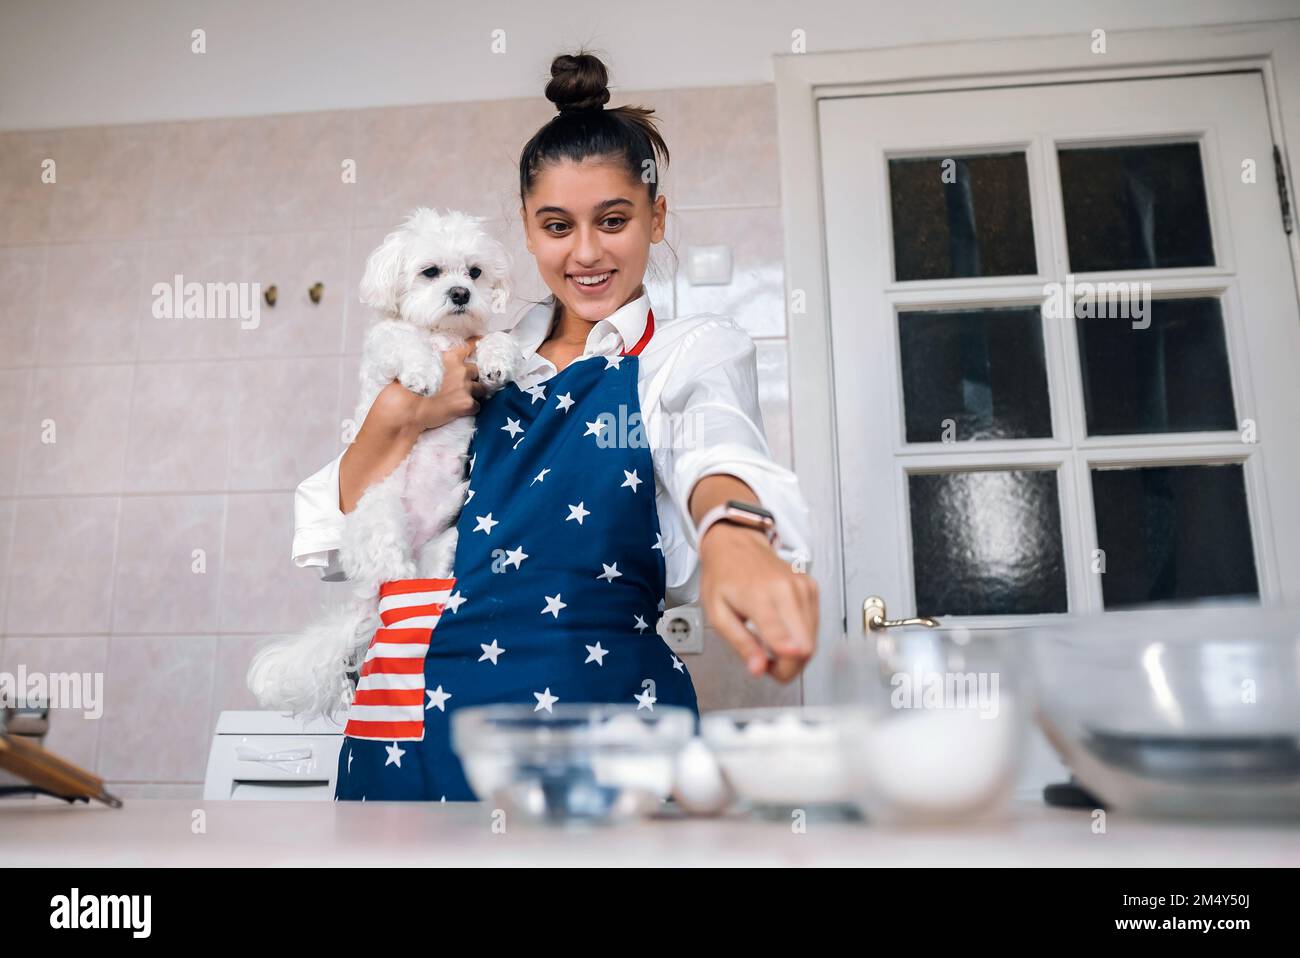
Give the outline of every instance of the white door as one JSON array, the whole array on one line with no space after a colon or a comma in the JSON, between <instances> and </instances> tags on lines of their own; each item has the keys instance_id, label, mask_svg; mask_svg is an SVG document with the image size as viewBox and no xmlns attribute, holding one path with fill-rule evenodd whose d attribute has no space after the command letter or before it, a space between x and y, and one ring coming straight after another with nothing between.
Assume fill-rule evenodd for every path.
<instances>
[{"instance_id":1,"label":"white door","mask_svg":"<svg viewBox=\"0 0 1300 958\"><path fill-rule=\"evenodd\" d=\"M1270 131L1261 76L1244 73L831 99L819 103L849 639L862 636L861 606L868 595L884 597L890 617L933 615L946 627L1017 627L1068 614L1232 594L1300 600L1300 322L1275 178Z\"/></svg>"}]
</instances>

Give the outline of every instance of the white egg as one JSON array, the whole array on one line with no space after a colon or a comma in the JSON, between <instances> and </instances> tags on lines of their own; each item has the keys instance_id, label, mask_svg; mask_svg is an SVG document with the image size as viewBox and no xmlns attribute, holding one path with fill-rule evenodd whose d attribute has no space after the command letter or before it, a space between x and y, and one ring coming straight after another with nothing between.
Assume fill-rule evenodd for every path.
<instances>
[{"instance_id":1,"label":"white egg","mask_svg":"<svg viewBox=\"0 0 1300 958\"><path fill-rule=\"evenodd\" d=\"M690 741L678 756L673 794L677 802L689 813L705 815L719 813L732 803L734 795L710 749L698 736Z\"/></svg>"}]
</instances>

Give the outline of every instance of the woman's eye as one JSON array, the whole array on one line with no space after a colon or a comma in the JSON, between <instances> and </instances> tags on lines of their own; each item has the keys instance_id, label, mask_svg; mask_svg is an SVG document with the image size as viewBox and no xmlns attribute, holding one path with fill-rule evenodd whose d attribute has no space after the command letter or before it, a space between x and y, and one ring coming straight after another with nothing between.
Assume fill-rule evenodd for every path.
<instances>
[{"instance_id":1,"label":"woman's eye","mask_svg":"<svg viewBox=\"0 0 1300 958\"><path fill-rule=\"evenodd\" d=\"M436 278L440 273L439 267L435 266L430 266L422 271L422 275L429 278Z\"/></svg>"},{"instance_id":2,"label":"woman's eye","mask_svg":"<svg viewBox=\"0 0 1300 958\"><path fill-rule=\"evenodd\" d=\"M602 222L608 223L612 220L617 222L620 226L627 221L625 217L611 217L607 218Z\"/></svg>"},{"instance_id":3,"label":"woman's eye","mask_svg":"<svg viewBox=\"0 0 1300 958\"><path fill-rule=\"evenodd\" d=\"M550 229L553 226L558 226L562 229L566 227L566 224L558 222L547 223L543 230L553 232L553 235L558 235L560 234Z\"/></svg>"},{"instance_id":4,"label":"woman's eye","mask_svg":"<svg viewBox=\"0 0 1300 958\"><path fill-rule=\"evenodd\" d=\"M482 271L479 267L475 266L470 268L469 275L472 279L477 280L480 276Z\"/></svg>"}]
</instances>

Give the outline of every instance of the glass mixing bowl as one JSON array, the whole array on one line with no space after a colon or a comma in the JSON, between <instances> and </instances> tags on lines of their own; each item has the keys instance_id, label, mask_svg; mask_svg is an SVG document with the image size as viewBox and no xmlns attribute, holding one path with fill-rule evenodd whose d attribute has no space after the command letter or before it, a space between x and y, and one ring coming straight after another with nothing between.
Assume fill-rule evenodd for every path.
<instances>
[{"instance_id":1,"label":"glass mixing bowl","mask_svg":"<svg viewBox=\"0 0 1300 958\"><path fill-rule=\"evenodd\" d=\"M1035 631L1031 650L1037 686L1038 720L1050 742L1083 785L1111 808L1151 815L1264 818L1300 818L1300 608L1223 601L1092 615Z\"/></svg>"},{"instance_id":2,"label":"glass mixing bowl","mask_svg":"<svg viewBox=\"0 0 1300 958\"><path fill-rule=\"evenodd\" d=\"M461 708L452 714L452 744L476 796L532 821L554 824L616 822L657 811L673 787L677 756L695 733L695 714L680 706L656 705L652 711L630 705L599 703L559 703L549 711L536 711L532 705L501 704Z\"/></svg>"},{"instance_id":3,"label":"glass mixing bowl","mask_svg":"<svg viewBox=\"0 0 1300 958\"><path fill-rule=\"evenodd\" d=\"M957 629L893 629L847 643L837 656L835 692L841 734L840 743L850 795L869 821L903 824L949 824L995 817L1001 814L1013 792L1026 740L1028 710L1015 662L1020 637L1010 631Z\"/></svg>"}]
</instances>

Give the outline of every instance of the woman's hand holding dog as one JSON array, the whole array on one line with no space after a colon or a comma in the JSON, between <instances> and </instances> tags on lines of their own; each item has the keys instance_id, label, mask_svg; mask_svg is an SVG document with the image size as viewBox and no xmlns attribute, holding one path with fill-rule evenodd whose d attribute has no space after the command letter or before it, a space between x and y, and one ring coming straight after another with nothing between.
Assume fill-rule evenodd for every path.
<instances>
[{"instance_id":1,"label":"woman's hand holding dog","mask_svg":"<svg viewBox=\"0 0 1300 958\"><path fill-rule=\"evenodd\" d=\"M472 337L463 345L443 353L443 375L439 391L431 396L416 394L394 380L376 396L355 438L341 458L339 468L340 510L350 513L367 488L385 478L405 459L424 430L439 427L459 417L476 415L486 394L486 386L479 381L477 365L467 359L480 337Z\"/></svg>"}]
</instances>

